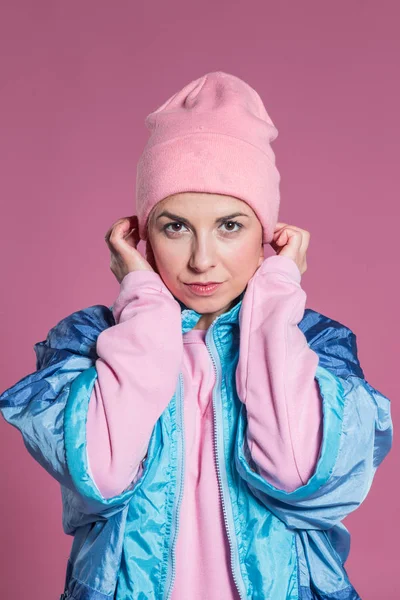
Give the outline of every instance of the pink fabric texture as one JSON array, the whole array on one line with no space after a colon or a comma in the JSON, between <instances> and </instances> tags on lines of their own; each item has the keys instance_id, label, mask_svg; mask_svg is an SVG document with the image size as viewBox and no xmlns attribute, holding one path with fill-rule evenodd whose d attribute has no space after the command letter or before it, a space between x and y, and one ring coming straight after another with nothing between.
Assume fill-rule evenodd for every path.
<instances>
[{"instance_id":1,"label":"pink fabric texture","mask_svg":"<svg viewBox=\"0 0 400 600\"><path fill-rule=\"evenodd\" d=\"M176 551L176 576L171 600L191 599L196 600L240 600L233 578L230 566L230 550L223 516L214 451L214 433L212 393L215 382L215 373L212 361L205 343L206 330L192 330L184 334L184 358L183 365L184 387L184 410L185 456L186 463L184 489L180 514L180 523Z\"/></svg>"},{"instance_id":2,"label":"pink fabric texture","mask_svg":"<svg viewBox=\"0 0 400 600\"><path fill-rule=\"evenodd\" d=\"M249 282L239 315L240 331L240 356L236 373L236 384L239 397L246 404L248 423L248 441L252 457L259 468L259 473L275 486L291 492L308 481L316 465L322 440L322 400L315 374L319 359L318 354L309 347L305 336L298 325L304 315L306 295L300 284L301 274L295 262L287 256L274 255L266 258Z\"/></svg>"},{"instance_id":3,"label":"pink fabric texture","mask_svg":"<svg viewBox=\"0 0 400 600\"><path fill-rule=\"evenodd\" d=\"M147 238L146 222L151 209L160 201L170 195L190 190L231 195L244 201L252 207L262 225L264 244L272 240L278 217L280 201L280 176L271 144L278 135L278 131L266 109L258 92L237 76L220 71L214 71L206 74L188 83L146 117L145 124L150 134L137 165L136 192L136 209L141 240Z\"/></svg>"},{"instance_id":4,"label":"pink fabric texture","mask_svg":"<svg viewBox=\"0 0 400 600\"><path fill-rule=\"evenodd\" d=\"M119 296L112 307L116 325L101 332L97 339L96 349L99 357L95 364L98 374L89 403L87 422L87 448L89 469L95 482L104 497L111 497L123 491L139 472L140 463L146 454L153 427L174 394L183 358L183 344L180 306L157 273L147 270L128 273L121 283Z\"/></svg>"},{"instance_id":5,"label":"pink fabric texture","mask_svg":"<svg viewBox=\"0 0 400 600\"><path fill-rule=\"evenodd\" d=\"M184 375L185 484L181 508L177 550L177 568L173 598L238 599L231 572L229 550L219 492L214 451L212 391L215 381L213 365L204 341L206 331L192 330L182 336L180 307L157 273L147 271L128 273L121 283L120 293L113 307L116 325L101 332L97 341L97 379L90 399L87 423L87 454L91 475L105 498L120 493L139 477L153 427L174 393L179 372ZM322 443L322 403L315 375L319 356L309 348L305 336L297 326L304 313L306 295L300 284L301 274L296 264L288 257L276 255L266 259L249 282L240 312L240 354L236 374L236 384L240 400L245 403L248 421L247 439L252 457L259 473L274 486L290 491L305 483L314 472ZM192 560L185 560L189 552Z\"/></svg>"}]
</instances>

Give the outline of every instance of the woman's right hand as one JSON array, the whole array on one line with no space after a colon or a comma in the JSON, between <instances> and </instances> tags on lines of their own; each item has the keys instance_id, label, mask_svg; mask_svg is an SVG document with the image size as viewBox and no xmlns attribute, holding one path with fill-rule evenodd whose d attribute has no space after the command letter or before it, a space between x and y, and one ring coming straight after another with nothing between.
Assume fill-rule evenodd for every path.
<instances>
[{"instance_id":1,"label":"woman's right hand","mask_svg":"<svg viewBox=\"0 0 400 600\"><path fill-rule=\"evenodd\" d=\"M117 279L120 284L124 278L130 271L145 270L155 271L151 264L145 259L137 249L137 246L140 240L138 225L138 219L135 214L134 216L126 217L117 220L107 232L105 236L105 240L110 250L111 254L110 268Z\"/></svg>"}]
</instances>

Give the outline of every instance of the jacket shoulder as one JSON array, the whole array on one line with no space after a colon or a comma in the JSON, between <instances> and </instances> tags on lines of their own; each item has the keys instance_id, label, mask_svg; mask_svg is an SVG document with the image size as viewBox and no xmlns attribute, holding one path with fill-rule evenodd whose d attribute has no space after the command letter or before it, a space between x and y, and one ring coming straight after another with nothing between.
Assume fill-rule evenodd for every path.
<instances>
[{"instance_id":1,"label":"jacket shoulder","mask_svg":"<svg viewBox=\"0 0 400 600\"><path fill-rule=\"evenodd\" d=\"M47 366L53 362L58 361L61 354L76 354L88 357L94 360L97 356L96 349L96 341L99 334L105 329L116 324L111 307L98 304L76 311L65 317L50 329L45 340L37 342L34 346L34 350L36 354L36 370Z\"/></svg>"},{"instance_id":2,"label":"jacket shoulder","mask_svg":"<svg viewBox=\"0 0 400 600\"><path fill-rule=\"evenodd\" d=\"M344 378L353 375L364 379L364 374L358 357L357 338L355 334L350 328L336 320L332 319L322 313L306 307L303 317L298 326L303 332L311 349L315 351L319 356L321 366L333 372L338 376Z\"/></svg>"}]
</instances>

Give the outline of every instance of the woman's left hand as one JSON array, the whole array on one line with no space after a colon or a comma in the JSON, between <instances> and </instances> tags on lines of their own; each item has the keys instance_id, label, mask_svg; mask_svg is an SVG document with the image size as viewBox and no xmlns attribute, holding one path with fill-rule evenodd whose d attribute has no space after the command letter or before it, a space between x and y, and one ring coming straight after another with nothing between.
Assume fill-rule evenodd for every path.
<instances>
[{"instance_id":1,"label":"woman's left hand","mask_svg":"<svg viewBox=\"0 0 400 600\"><path fill-rule=\"evenodd\" d=\"M296 263L302 275L307 270L306 253L310 239L310 232L301 228L281 222L277 222L275 229L273 239L270 244L277 254L291 258Z\"/></svg>"}]
</instances>

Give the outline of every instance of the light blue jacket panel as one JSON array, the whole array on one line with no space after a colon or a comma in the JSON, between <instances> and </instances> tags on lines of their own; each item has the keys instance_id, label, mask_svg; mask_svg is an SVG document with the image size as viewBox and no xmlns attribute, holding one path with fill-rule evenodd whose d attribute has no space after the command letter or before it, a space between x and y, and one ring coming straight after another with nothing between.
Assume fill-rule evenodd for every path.
<instances>
[{"instance_id":1,"label":"light blue jacket panel","mask_svg":"<svg viewBox=\"0 0 400 600\"><path fill-rule=\"evenodd\" d=\"M216 372L216 383L213 393L216 456L225 523L231 550L231 569L241 598L284 600L355 600L360 597L348 579L345 564L350 546L350 536L342 520L360 505L369 491L377 468L391 449L393 429L389 399L370 385L365 379L357 357L356 336L349 328L308 308L299 325L319 359L316 375L323 403L323 443L315 472L306 484L291 492L277 489L259 475L251 458L246 440L247 423L245 406L238 398L235 386L235 371L239 355L239 314L243 293L239 303L217 318L207 332L206 341ZM169 600L175 575L175 546L178 533L184 466L184 442L182 414L184 387L181 373L174 395L153 430L141 477L120 494L108 499L103 498L91 476L86 450L86 421L89 399L96 377L96 340L101 331L115 324L111 309L99 304L70 314L49 331L47 339L34 345L37 358L36 370L0 395L0 409L5 419L20 430L28 451L61 484L64 532L75 537L68 562L63 598L74 600ZM194 327L201 315L181 304L183 333Z\"/></svg>"}]
</instances>

